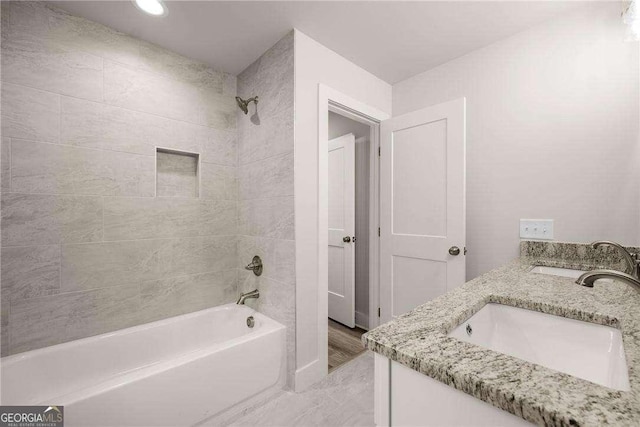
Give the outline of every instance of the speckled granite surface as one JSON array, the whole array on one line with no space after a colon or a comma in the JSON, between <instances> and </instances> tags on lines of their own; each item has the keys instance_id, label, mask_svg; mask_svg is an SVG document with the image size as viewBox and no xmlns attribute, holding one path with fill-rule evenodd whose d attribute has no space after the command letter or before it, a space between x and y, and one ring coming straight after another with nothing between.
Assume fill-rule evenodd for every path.
<instances>
[{"instance_id":1,"label":"speckled granite surface","mask_svg":"<svg viewBox=\"0 0 640 427\"><path fill-rule=\"evenodd\" d=\"M592 248L589 244L581 243L553 242L541 241L521 241L520 246L520 256L534 259L539 263L543 265L579 269L583 270L601 268L610 268L624 271L626 265L620 251L610 246L601 246L596 249ZM627 247L627 250L632 253L640 253L640 248L634 247Z\"/></svg>"},{"instance_id":2,"label":"speckled granite surface","mask_svg":"<svg viewBox=\"0 0 640 427\"><path fill-rule=\"evenodd\" d=\"M369 349L498 407L539 425L560 426L640 425L640 293L624 283L614 282L596 282L595 288L586 288L575 285L573 279L530 273L531 266L541 264L563 266L563 262L552 258L524 256L501 268L491 271L440 297L364 335L362 340ZM629 374L631 392L618 391L509 356L448 337L447 333L474 314L488 302L499 303L615 327L622 331Z\"/></svg>"}]
</instances>

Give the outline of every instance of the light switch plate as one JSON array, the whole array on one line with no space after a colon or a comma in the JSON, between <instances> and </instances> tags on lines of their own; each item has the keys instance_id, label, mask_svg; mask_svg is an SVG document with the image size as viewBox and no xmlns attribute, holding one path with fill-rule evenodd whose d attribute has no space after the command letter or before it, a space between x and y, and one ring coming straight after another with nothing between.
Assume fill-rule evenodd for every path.
<instances>
[{"instance_id":1,"label":"light switch plate","mask_svg":"<svg viewBox=\"0 0 640 427\"><path fill-rule=\"evenodd\" d=\"M551 219L520 219L520 238L525 239L552 240L554 239L554 221Z\"/></svg>"}]
</instances>

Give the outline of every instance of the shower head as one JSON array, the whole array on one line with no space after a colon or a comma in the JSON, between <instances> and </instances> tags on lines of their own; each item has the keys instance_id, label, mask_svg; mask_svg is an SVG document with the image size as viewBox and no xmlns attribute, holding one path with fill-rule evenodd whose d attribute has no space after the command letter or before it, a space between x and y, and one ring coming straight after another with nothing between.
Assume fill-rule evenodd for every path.
<instances>
[{"instance_id":1,"label":"shower head","mask_svg":"<svg viewBox=\"0 0 640 427\"><path fill-rule=\"evenodd\" d=\"M237 103L239 107L244 113L245 115L248 114L248 105L253 101L256 105L258 102L258 96L244 100L237 96L235 98Z\"/></svg>"}]
</instances>

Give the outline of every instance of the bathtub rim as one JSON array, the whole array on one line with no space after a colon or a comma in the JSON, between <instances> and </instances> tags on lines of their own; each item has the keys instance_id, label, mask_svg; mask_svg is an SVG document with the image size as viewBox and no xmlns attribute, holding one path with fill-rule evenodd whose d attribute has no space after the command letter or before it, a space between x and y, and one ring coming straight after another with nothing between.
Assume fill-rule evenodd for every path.
<instances>
[{"instance_id":1,"label":"bathtub rim","mask_svg":"<svg viewBox=\"0 0 640 427\"><path fill-rule=\"evenodd\" d=\"M121 387L132 381L136 381L168 370L238 345L268 334L281 332L285 334L286 329L284 325L248 306L240 307L234 303L226 304L142 324L80 339L28 351L0 358L0 370L11 369L12 365L27 362L34 357L46 357L48 353L71 351L78 346L87 345L106 339L145 331L194 318L205 316L213 312L242 310L248 316L255 316L262 326L251 332L228 339L203 345L197 348L156 360L150 363L134 366L130 369L106 376L96 383L59 394L53 394L42 399L23 403L31 405L48 404L55 400L60 405L69 405L92 395ZM2 383L1 388L7 387Z\"/></svg>"},{"instance_id":2,"label":"bathtub rim","mask_svg":"<svg viewBox=\"0 0 640 427\"><path fill-rule=\"evenodd\" d=\"M109 338L113 336L133 333L150 329L174 322L204 315L210 312L228 310L235 308L241 308L235 303L228 303L226 304L166 318L95 335L48 346L30 350L6 356L0 358L0 367L10 366L24 359L28 359L38 354L44 354L57 351L68 348L72 348L76 346ZM265 320L264 325L266 326L272 323L275 330L279 327L286 328L284 325L248 306L241 306L250 311L247 315L256 317L260 320ZM223 342L236 340L241 337L237 337Z\"/></svg>"},{"instance_id":3,"label":"bathtub rim","mask_svg":"<svg viewBox=\"0 0 640 427\"><path fill-rule=\"evenodd\" d=\"M180 354L173 358L162 360L118 374L96 384L88 387L81 388L65 394L55 396L39 403L47 406L50 402L54 401L63 406L68 406L98 394L114 390L131 382L141 380L167 371L212 355L215 353L240 345L269 334L281 332L284 340L284 326L279 324L271 328L266 328L253 334L248 334L244 335L185 353Z\"/></svg>"}]
</instances>

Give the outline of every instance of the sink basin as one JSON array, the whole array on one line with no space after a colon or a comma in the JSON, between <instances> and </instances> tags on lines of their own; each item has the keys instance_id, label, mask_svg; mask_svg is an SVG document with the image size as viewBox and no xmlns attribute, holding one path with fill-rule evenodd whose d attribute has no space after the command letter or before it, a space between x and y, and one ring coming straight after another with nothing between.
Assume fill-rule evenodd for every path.
<instances>
[{"instance_id":1,"label":"sink basin","mask_svg":"<svg viewBox=\"0 0 640 427\"><path fill-rule=\"evenodd\" d=\"M625 391L629 390L628 373L621 332L615 328L498 304L489 303L469 319L461 324L449 333L451 337L502 353L614 389Z\"/></svg>"},{"instance_id":2,"label":"sink basin","mask_svg":"<svg viewBox=\"0 0 640 427\"><path fill-rule=\"evenodd\" d=\"M576 279L586 271L563 268L542 266L536 266L531 269L530 272L535 273L542 274L559 276L563 277L574 278Z\"/></svg>"}]
</instances>

